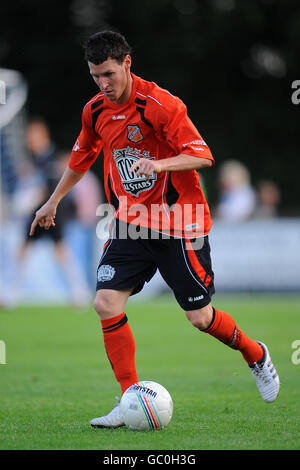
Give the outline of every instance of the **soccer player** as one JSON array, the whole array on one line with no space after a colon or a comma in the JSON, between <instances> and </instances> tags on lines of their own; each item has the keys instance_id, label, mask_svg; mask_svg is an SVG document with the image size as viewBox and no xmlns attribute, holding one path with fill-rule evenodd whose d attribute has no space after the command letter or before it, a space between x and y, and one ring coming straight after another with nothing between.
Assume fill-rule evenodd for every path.
<instances>
[{"instance_id":1,"label":"soccer player","mask_svg":"<svg viewBox=\"0 0 300 470\"><path fill-rule=\"evenodd\" d=\"M115 209L114 217L109 238L104 247L97 273L97 289L94 307L100 318L105 348L116 378L123 392L138 379L135 364L135 341L124 310L129 296L139 292L158 269L172 290L179 304L194 327L214 337L231 348L240 351L253 375L262 398L267 402L273 402L279 393L279 379L266 346L262 343L249 338L237 325L231 315L212 306L211 298L214 293L214 275L212 270L208 234L212 225L209 209L199 182L198 169L210 168L215 162L207 145L187 115L186 107L182 101L154 83L146 81L131 72L131 49L123 36L110 30L91 35L85 46L85 55L90 73L100 90L84 107L82 115L82 129L72 151L68 165L56 189L46 204L37 211L30 233L33 234L37 225L47 229L55 224L56 207L67 192L85 175L103 148L104 158L105 190L108 200ZM118 402L109 414L90 420L93 427L118 427L124 425L120 415Z\"/></svg>"}]
</instances>

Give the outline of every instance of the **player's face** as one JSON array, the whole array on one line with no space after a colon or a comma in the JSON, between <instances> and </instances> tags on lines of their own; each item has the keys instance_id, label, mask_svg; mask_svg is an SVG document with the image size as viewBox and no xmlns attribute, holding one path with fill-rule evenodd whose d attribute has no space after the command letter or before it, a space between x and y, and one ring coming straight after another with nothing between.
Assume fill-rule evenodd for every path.
<instances>
[{"instance_id":1,"label":"player's face","mask_svg":"<svg viewBox=\"0 0 300 470\"><path fill-rule=\"evenodd\" d=\"M116 60L109 58L104 62L98 65L88 62L90 72L95 82L108 99L117 104L120 104L127 101L130 95L131 89L131 76L130 74L131 58L128 54L120 65Z\"/></svg>"}]
</instances>

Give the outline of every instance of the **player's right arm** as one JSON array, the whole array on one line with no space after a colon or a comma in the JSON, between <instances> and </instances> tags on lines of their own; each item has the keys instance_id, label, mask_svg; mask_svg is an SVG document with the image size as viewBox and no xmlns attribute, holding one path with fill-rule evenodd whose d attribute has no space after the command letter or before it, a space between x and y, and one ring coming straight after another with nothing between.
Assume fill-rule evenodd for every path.
<instances>
[{"instance_id":1,"label":"player's right arm","mask_svg":"<svg viewBox=\"0 0 300 470\"><path fill-rule=\"evenodd\" d=\"M67 167L64 173L55 190L47 202L36 212L35 217L31 225L30 234L31 237L34 233L37 225L46 229L47 230L52 226L56 226L54 221L58 204L61 200L79 180L83 177L84 173L79 173L74 171Z\"/></svg>"},{"instance_id":2,"label":"player's right arm","mask_svg":"<svg viewBox=\"0 0 300 470\"><path fill-rule=\"evenodd\" d=\"M100 136L96 134L92 124L91 108L88 103L84 109L82 115L82 128L79 136L73 148L68 165L63 174L55 190L49 199L36 213L35 218L32 223L30 233L31 237L34 233L37 225L48 230L52 226L56 226L54 221L58 204L65 195L71 190L74 185L78 183L94 162L99 154L102 146L102 142Z\"/></svg>"}]
</instances>

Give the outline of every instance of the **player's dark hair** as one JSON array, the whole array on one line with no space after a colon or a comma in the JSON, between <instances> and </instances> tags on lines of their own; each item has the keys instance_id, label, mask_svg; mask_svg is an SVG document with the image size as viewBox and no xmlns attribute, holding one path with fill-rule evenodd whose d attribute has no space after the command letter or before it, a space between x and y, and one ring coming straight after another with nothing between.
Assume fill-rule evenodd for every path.
<instances>
[{"instance_id":1,"label":"player's dark hair","mask_svg":"<svg viewBox=\"0 0 300 470\"><path fill-rule=\"evenodd\" d=\"M131 53L131 48L128 44L125 38L119 33L111 31L101 31L103 32L98 32L90 36L87 40L84 45L85 53L85 59L93 64L98 65L104 62L109 58L115 59L118 63L122 63L124 60L126 55Z\"/></svg>"}]
</instances>

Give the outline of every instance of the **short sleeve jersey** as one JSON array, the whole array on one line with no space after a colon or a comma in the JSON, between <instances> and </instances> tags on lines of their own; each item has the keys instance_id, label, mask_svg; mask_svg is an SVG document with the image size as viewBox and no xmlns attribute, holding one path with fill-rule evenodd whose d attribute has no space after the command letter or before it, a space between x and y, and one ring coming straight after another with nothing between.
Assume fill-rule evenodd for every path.
<instances>
[{"instance_id":1,"label":"short sleeve jersey","mask_svg":"<svg viewBox=\"0 0 300 470\"><path fill-rule=\"evenodd\" d=\"M131 73L133 79L131 96L125 104L116 104L107 99L103 93L99 93L87 103L83 110L81 132L73 148L69 162L69 167L76 172L87 172L103 148L104 160L105 190L108 201L115 208L115 217L126 222L150 228L154 230L174 236L192 238L205 235L209 232L212 224L209 208L200 185L199 175L196 170L154 173L147 179L129 171L132 164L141 158L156 160L168 158L181 154L185 154L214 161L209 148L188 116L186 107L180 99L154 83L146 81Z\"/></svg>"}]
</instances>

